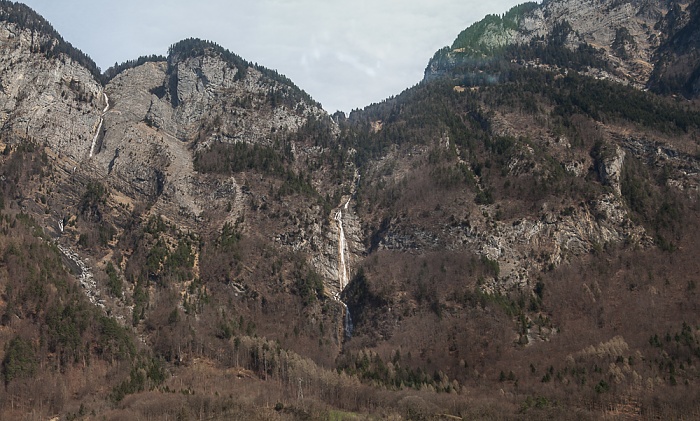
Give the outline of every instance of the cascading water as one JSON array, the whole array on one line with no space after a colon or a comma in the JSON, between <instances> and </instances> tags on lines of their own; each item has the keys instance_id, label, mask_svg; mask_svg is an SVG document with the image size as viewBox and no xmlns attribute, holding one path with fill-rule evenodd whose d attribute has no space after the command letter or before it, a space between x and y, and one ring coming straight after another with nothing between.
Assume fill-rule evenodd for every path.
<instances>
[{"instance_id":1,"label":"cascading water","mask_svg":"<svg viewBox=\"0 0 700 421\"><path fill-rule=\"evenodd\" d=\"M103 91L103 94L106 105L101 115L97 130L94 137L92 141L89 157L92 158L94 154L94 150L102 128L104 121L104 117L110 107L108 96Z\"/></svg>"},{"instance_id":2,"label":"cascading water","mask_svg":"<svg viewBox=\"0 0 700 421\"><path fill-rule=\"evenodd\" d=\"M344 318L344 326L345 338L347 339L351 337L352 335L353 326L352 321L351 315L348 306L344 302L340 301L344 308L345 313Z\"/></svg>"},{"instance_id":3,"label":"cascading water","mask_svg":"<svg viewBox=\"0 0 700 421\"><path fill-rule=\"evenodd\" d=\"M335 219L337 223L339 236L338 243L338 261L339 293L334 297L344 306L344 330L346 339L351 337L353 328L351 315L348 306L340 298L340 294L348 284L348 273L346 261L347 245L344 230L342 216L342 210L339 208L335 215ZM350 202L350 197L343 207L343 209L347 210Z\"/></svg>"},{"instance_id":4,"label":"cascading water","mask_svg":"<svg viewBox=\"0 0 700 421\"><path fill-rule=\"evenodd\" d=\"M103 124L103 119L101 118L95 135L93 139L90 151L89 157L92 158L94 154L94 150Z\"/></svg>"},{"instance_id":5,"label":"cascading water","mask_svg":"<svg viewBox=\"0 0 700 421\"><path fill-rule=\"evenodd\" d=\"M339 265L338 269L339 279L339 289L341 293L347 285L348 281L347 268L345 258L346 246L345 242L346 242L343 225L342 218L342 211L338 210L336 214L335 219L337 223L339 232L338 249L338 256Z\"/></svg>"}]
</instances>

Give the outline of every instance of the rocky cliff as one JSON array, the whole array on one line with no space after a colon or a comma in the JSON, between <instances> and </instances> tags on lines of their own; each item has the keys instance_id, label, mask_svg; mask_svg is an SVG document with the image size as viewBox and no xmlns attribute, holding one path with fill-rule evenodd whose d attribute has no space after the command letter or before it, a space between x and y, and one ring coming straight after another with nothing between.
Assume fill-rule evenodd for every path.
<instances>
[{"instance_id":1,"label":"rocky cliff","mask_svg":"<svg viewBox=\"0 0 700 421\"><path fill-rule=\"evenodd\" d=\"M100 123L100 112L105 106L102 86L84 66L66 55L49 56L38 51L41 45L58 41L43 32L25 29L16 23L3 22L0 26L0 55L2 88L0 92L0 119L2 123L3 141L12 144L29 141L45 144L60 154L59 161L62 167L71 169L88 158L92 141Z\"/></svg>"},{"instance_id":2,"label":"rocky cliff","mask_svg":"<svg viewBox=\"0 0 700 421\"><path fill-rule=\"evenodd\" d=\"M201 178L194 169L194 156L199 151L209 149L213 143L222 144L242 143L272 147L274 138L294 134L311 118L320 119L329 118L314 101L291 99L298 88L265 75L257 68L243 61L235 63L226 59L223 49L203 41L191 40L174 46L168 61L150 62L125 71L113 78L104 89L113 104L105 116L105 128L97 148L94 161L98 171L131 193L137 192L143 196L158 201L158 210L173 216L180 213L196 219L201 215L206 202L211 200L211 194L202 184ZM217 188L236 196L236 182L232 178ZM202 51L194 57L186 56L198 47ZM230 200L228 196L218 200Z\"/></svg>"},{"instance_id":3,"label":"rocky cliff","mask_svg":"<svg viewBox=\"0 0 700 421\"><path fill-rule=\"evenodd\" d=\"M680 63L682 57L692 49L695 13L688 1L659 2L653 1L618 1L612 2L559 0L525 4L515 7L502 16L490 16L468 28L458 36L453 45L437 52L425 70L426 80L457 70L458 76L475 63L500 57L523 62L531 66L553 66L557 68L569 68L598 77L631 84L639 88L649 87L660 88L659 81L660 75L672 71L674 60ZM583 62L572 61L552 50L564 47L571 52L585 50L596 59ZM684 85L674 86L673 91L692 95L692 81L686 81ZM550 49L546 56L523 54L522 49ZM671 54L672 45L684 45L683 50ZM681 72L688 75L693 69L685 68ZM675 27L669 26L668 21L674 22ZM695 63L689 56L687 63ZM664 85L667 94L671 88Z\"/></svg>"}]
</instances>

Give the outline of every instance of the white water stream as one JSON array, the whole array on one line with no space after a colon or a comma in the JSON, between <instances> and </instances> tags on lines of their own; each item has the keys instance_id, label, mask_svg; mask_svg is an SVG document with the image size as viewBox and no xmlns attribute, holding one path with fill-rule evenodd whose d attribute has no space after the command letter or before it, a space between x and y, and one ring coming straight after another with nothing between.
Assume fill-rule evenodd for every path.
<instances>
[{"instance_id":1,"label":"white water stream","mask_svg":"<svg viewBox=\"0 0 700 421\"><path fill-rule=\"evenodd\" d=\"M334 297L344 306L344 329L346 339L351 337L353 328L351 315L347 305L340 299L340 295L349 283L346 259L347 249L347 242L345 236L342 217L342 209L346 210L347 210L351 199L349 197L343 208L338 210L335 215L335 219L337 223L339 236L338 243L338 261L339 293Z\"/></svg>"},{"instance_id":2,"label":"white water stream","mask_svg":"<svg viewBox=\"0 0 700 421\"><path fill-rule=\"evenodd\" d=\"M85 292L91 303L103 309L105 308L105 301L102 299L92 272L90 268L78 255L70 249L59 244L56 244L57 248L69 259L76 265L80 272L78 276L78 280Z\"/></svg>"},{"instance_id":3,"label":"white water stream","mask_svg":"<svg viewBox=\"0 0 700 421\"><path fill-rule=\"evenodd\" d=\"M104 117L110 107L109 99L106 93L103 92L104 99L106 103L106 105L102 112L98 126L97 130L93 138L89 155L90 158L92 158L94 154L94 150L101 131L102 127L104 123Z\"/></svg>"},{"instance_id":4,"label":"white water stream","mask_svg":"<svg viewBox=\"0 0 700 421\"><path fill-rule=\"evenodd\" d=\"M352 336L353 327L351 315L348 306L342 301L340 301L343 306L345 311L344 316L344 326L345 338L348 339Z\"/></svg>"}]
</instances>

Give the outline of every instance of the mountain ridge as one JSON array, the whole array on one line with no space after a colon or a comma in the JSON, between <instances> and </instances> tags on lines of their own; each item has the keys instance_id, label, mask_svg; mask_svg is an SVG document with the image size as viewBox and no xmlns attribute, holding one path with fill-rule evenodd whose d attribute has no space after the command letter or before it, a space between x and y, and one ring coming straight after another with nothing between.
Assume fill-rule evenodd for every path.
<instances>
[{"instance_id":1,"label":"mountain ridge","mask_svg":"<svg viewBox=\"0 0 700 421\"><path fill-rule=\"evenodd\" d=\"M586 67L597 67L596 72L603 72L595 77L612 78L638 87L671 93L668 87L659 85L668 66L662 56L674 56L683 53L670 51L675 44L679 48L692 37L697 6L694 2L678 1L663 3L644 1L610 2L603 7L596 2L545 1L540 4L532 2L516 6L502 16L491 15L469 27L457 37L451 47L446 47L438 51L427 66L425 73L426 80L462 67L460 62L465 60L466 70L470 67L469 60L484 60L523 61L529 65L537 65L538 60L542 60L542 64L586 72L594 70ZM562 54L561 46L571 51L587 49L597 62L572 63L565 58L555 58ZM550 49L555 56L546 60L539 52L536 60L523 58L523 50L543 48ZM693 85L693 79L674 87L673 93L695 96L698 91L687 88ZM663 22L667 17L681 27L671 28ZM673 39L684 36L687 41L674 44Z\"/></svg>"}]
</instances>

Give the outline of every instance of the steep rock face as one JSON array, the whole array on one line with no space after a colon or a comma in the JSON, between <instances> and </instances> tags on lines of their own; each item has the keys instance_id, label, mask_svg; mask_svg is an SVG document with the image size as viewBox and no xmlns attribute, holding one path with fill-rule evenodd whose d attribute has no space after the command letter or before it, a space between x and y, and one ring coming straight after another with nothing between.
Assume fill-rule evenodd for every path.
<instances>
[{"instance_id":1,"label":"steep rock face","mask_svg":"<svg viewBox=\"0 0 700 421\"><path fill-rule=\"evenodd\" d=\"M652 1L602 2L592 1L548 1L541 9L524 19L522 23L523 33L517 42L528 42L534 37L545 37L550 34L557 22L569 22L573 32L567 36L570 47L575 48L584 43L603 51L605 59L612 65L617 75L640 86L646 83L653 68L652 57L660 41L653 27L668 10L663 5Z\"/></svg>"},{"instance_id":2,"label":"steep rock face","mask_svg":"<svg viewBox=\"0 0 700 421\"><path fill-rule=\"evenodd\" d=\"M607 65L604 69L580 69L602 78L608 78L642 87L646 86L654 69L658 49L670 34L658 29L665 16L673 9L681 10L687 8L688 2L657 2L646 0L624 1L595 1L554 0L540 4L528 3L513 9L502 17L492 16L475 24L463 32L451 47L441 50L429 63L425 73L426 80L449 72L452 67L473 61L478 62L500 55L503 48L530 45L550 45L561 44L573 52L584 46L592 48ZM539 65L540 59L524 62L529 65ZM556 66L567 67L567 62L560 62Z\"/></svg>"},{"instance_id":3,"label":"steep rock face","mask_svg":"<svg viewBox=\"0 0 700 421\"><path fill-rule=\"evenodd\" d=\"M0 22L0 122L4 139L11 142L30 140L46 144L60 154L59 163L65 168L71 169L88 157L93 137L98 130L101 112L105 105L100 84L87 69L64 54L49 57L37 51L40 45L59 42L45 34L23 28L14 23Z\"/></svg>"},{"instance_id":4,"label":"steep rock face","mask_svg":"<svg viewBox=\"0 0 700 421\"><path fill-rule=\"evenodd\" d=\"M698 64L700 45L700 2L695 1L686 7L674 5L664 20L659 23L658 27L670 35L664 41L657 52L658 60L650 82L651 87L661 93L680 93L690 98L700 96L700 68Z\"/></svg>"},{"instance_id":5,"label":"steep rock face","mask_svg":"<svg viewBox=\"0 0 700 421\"><path fill-rule=\"evenodd\" d=\"M332 296L340 296L345 286L340 283L346 283L352 278L366 252L361 233L360 221L355 213L351 203L345 201L329 215L330 224L326 226L324 230L318 231L314 239L317 245L311 250L311 262L326 281L325 287L328 294ZM345 246L344 250L340 250L341 235L339 222L335 217L340 210L342 218L344 242ZM341 263L342 259L345 264L345 274L342 273ZM341 260L340 252L345 253ZM348 208L343 205L349 203ZM349 279L343 279L344 275Z\"/></svg>"},{"instance_id":6,"label":"steep rock face","mask_svg":"<svg viewBox=\"0 0 700 421\"><path fill-rule=\"evenodd\" d=\"M205 47L204 53L193 57L174 51L168 61L168 78L161 89L173 107L172 123L177 125L177 137L187 141L196 140L206 146L213 140L227 142L270 143L271 134L278 132L296 132L310 116L320 118L326 114L319 106L308 98L297 96L297 88L278 80L266 70L246 63L241 63L223 56L216 48Z\"/></svg>"},{"instance_id":7,"label":"steep rock face","mask_svg":"<svg viewBox=\"0 0 700 421\"><path fill-rule=\"evenodd\" d=\"M96 147L93 162L105 176L110 174L115 181L122 181L121 186L129 196L139 193L143 197L155 197L163 191L164 171L171 161L167 151L164 133L160 133L145 122L146 116L150 109L159 106L154 95L148 91L160 85L165 75L165 66L161 63L147 63L142 66L128 70L112 80L105 90L112 106L105 115L104 134Z\"/></svg>"},{"instance_id":8,"label":"steep rock face","mask_svg":"<svg viewBox=\"0 0 700 421\"><path fill-rule=\"evenodd\" d=\"M311 117L324 118L325 112L312 102L296 102L285 95L293 88L264 75L258 68L228 61L218 49L206 47L202 53L192 57L174 52L167 62L149 62L123 72L112 79L105 89L113 105L105 116L105 133L94 160L102 173L127 194L137 194L156 205L156 211L173 217L189 219L189 224L197 220L210 200L227 201L240 194L234 178L217 181L216 191L227 191L231 194L213 194L208 184L216 181L195 172L193 163L195 151L205 150L213 144L243 142L249 144L272 145L273 134L294 133ZM279 103L274 102L273 97L281 99Z\"/></svg>"},{"instance_id":9,"label":"steep rock face","mask_svg":"<svg viewBox=\"0 0 700 421\"><path fill-rule=\"evenodd\" d=\"M599 163L599 175L602 183L613 187L614 191L618 196L621 195L621 188L620 184L625 155L625 153L619 146L615 145L614 150Z\"/></svg>"}]
</instances>

